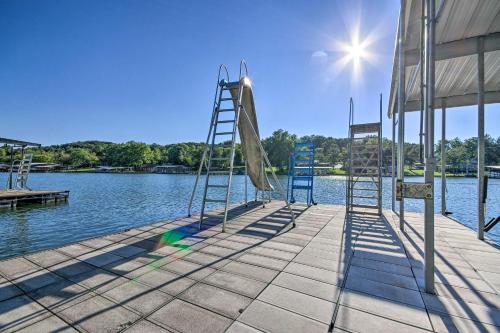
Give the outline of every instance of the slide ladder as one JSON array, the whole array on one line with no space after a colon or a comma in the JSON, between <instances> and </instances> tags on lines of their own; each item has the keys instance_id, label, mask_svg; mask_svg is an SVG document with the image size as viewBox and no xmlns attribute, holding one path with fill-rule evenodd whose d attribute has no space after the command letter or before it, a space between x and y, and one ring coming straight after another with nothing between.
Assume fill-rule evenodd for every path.
<instances>
[{"instance_id":1,"label":"slide ladder","mask_svg":"<svg viewBox=\"0 0 500 333\"><path fill-rule=\"evenodd\" d=\"M28 189L27 184L32 162L33 154L29 153L23 153L21 159L13 162L10 169L10 175L9 173L7 188L12 189L17 189L21 190ZM13 185L12 182L12 177L14 170L17 170L16 176Z\"/></svg>"},{"instance_id":2,"label":"slide ladder","mask_svg":"<svg viewBox=\"0 0 500 333\"><path fill-rule=\"evenodd\" d=\"M205 185L203 191L199 224L200 230L205 220L210 218L223 219L222 229L224 233L230 205L231 187L233 174L236 143L238 134L241 141L240 145L242 154L245 160L245 203L247 199L247 179L251 180L256 189L263 193L277 190L281 195L291 216L291 221L295 227L295 216L289 204L283 187L277 177L261 142L259 133L251 82L249 78L246 64L243 60L240 64L240 72L238 81L230 83L228 71L225 65L220 65L209 131L188 208L188 216L190 216L199 180L203 171L206 170ZM216 204L224 206L224 214L207 214L207 204ZM270 169L276 188L271 184L267 176L266 169Z\"/></svg>"},{"instance_id":3,"label":"slide ladder","mask_svg":"<svg viewBox=\"0 0 500 333\"><path fill-rule=\"evenodd\" d=\"M315 147L313 143L298 143L294 145L294 149L290 157L288 172L288 187L290 195L289 199L290 203L295 203L296 199L294 193L295 190L306 190L306 202L308 206L315 204L313 197L314 173Z\"/></svg>"},{"instance_id":4,"label":"slide ladder","mask_svg":"<svg viewBox=\"0 0 500 333\"><path fill-rule=\"evenodd\" d=\"M346 192L346 209L347 213L360 212L369 213L382 214L382 180L381 176L382 152L382 121L375 123L353 124L353 103L351 98L350 109L348 147L347 189Z\"/></svg>"}]
</instances>

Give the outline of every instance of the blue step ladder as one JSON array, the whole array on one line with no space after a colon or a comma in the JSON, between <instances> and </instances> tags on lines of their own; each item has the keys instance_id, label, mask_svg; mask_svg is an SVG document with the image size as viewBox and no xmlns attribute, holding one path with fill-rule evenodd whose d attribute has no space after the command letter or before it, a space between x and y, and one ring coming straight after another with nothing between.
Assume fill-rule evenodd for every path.
<instances>
[{"instance_id":1,"label":"blue step ladder","mask_svg":"<svg viewBox=\"0 0 500 333\"><path fill-rule=\"evenodd\" d=\"M311 143L298 143L294 145L294 150L290 155L288 171L288 186L287 198L291 204L296 202L294 194L294 190L306 190L307 206L316 205L316 203L313 198L314 172L315 146Z\"/></svg>"}]
</instances>

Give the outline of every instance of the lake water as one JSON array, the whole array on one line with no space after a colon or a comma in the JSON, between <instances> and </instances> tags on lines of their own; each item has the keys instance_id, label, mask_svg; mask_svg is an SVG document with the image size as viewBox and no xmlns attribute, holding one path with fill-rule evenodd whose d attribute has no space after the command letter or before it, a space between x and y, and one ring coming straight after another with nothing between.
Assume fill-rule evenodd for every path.
<instances>
[{"instance_id":1,"label":"lake water","mask_svg":"<svg viewBox=\"0 0 500 333\"><path fill-rule=\"evenodd\" d=\"M14 210L4 209L0 211L0 258L2 258L48 248L119 231L128 228L187 215L188 203L195 177L191 175L138 174L54 173L34 173L30 175L29 185L36 189L58 189L71 190L68 204L52 205L37 205L21 206ZM475 230L477 222L477 187L476 180L471 178L449 178L448 183L447 209L453 212L453 217ZM315 177L315 200L320 203L337 204L345 204L345 178L333 176ZM487 219L500 215L500 179L491 179L489 184ZM244 201L244 176L234 176L232 202ZM391 184L390 178L383 178L383 205L389 209L391 204L390 193ZM423 200L406 200L406 210L423 212ZM440 180L436 177L436 213L440 208ZM500 244L500 225L487 235ZM194 204L194 211L199 211L201 198L201 187ZM0 175L0 184L5 184L7 175L4 173ZM249 200L254 198L254 189L249 185ZM414 177L411 181L423 181L418 177ZM286 184L286 176L279 179Z\"/></svg>"}]
</instances>

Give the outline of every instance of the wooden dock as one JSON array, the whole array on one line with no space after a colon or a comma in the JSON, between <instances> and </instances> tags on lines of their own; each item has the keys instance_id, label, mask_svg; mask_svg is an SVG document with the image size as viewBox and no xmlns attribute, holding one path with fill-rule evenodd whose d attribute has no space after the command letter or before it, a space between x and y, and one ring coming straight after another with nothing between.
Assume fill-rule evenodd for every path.
<instances>
[{"instance_id":1,"label":"wooden dock","mask_svg":"<svg viewBox=\"0 0 500 333\"><path fill-rule=\"evenodd\" d=\"M8 190L2 189L0 192L0 208L15 208L18 204L33 203L44 203L42 204L50 203L67 202L69 195L69 191L67 190L61 191L63 190Z\"/></svg>"},{"instance_id":2,"label":"wooden dock","mask_svg":"<svg viewBox=\"0 0 500 333\"><path fill-rule=\"evenodd\" d=\"M436 295L426 294L423 289L423 214L406 213L406 233L399 233L397 216L387 210L382 217L359 214L346 218L344 206L320 205L310 207L294 206L297 216L297 227L291 230L288 215L281 202L273 202L265 206L239 207L231 210L226 233L221 233L221 226L217 222L198 232L196 217L158 223L0 262L0 331L40 332L44 331L85 332L249 332L293 333L309 332L500 332L500 250L495 246L477 240L474 232L451 219L436 214Z\"/></svg>"}]
</instances>

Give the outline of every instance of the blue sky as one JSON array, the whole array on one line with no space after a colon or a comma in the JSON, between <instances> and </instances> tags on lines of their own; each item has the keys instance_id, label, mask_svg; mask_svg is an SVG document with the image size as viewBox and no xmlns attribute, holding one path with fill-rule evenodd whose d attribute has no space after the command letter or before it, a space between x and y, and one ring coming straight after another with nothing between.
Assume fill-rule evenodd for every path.
<instances>
[{"instance_id":1,"label":"blue sky","mask_svg":"<svg viewBox=\"0 0 500 333\"><path fill-rule=\"evenodd\" d=\"M314 134L341 137L347 134L348 102L350 96L354 96L356 108L355 122L376 121L378 116L378 95L384 93L384 115L387 108L399 0L377 1L278 1L258 0L254 1L116 0L1 0L0 5L0 136L53 144L84 140L102 140L120 142L132 140L164 144L185 141L204 141L207 132L218 65L223 62L228 65L233 77L237 76L239 60L243 58L247 60L253 84L261 135L266 136L281 127L297 135ZM342 70L338 64L344 54L338 50L339 43L349 43L357 25L361 41L368 37L370 60L362 62L360 75L355 76L350 62ZM448 111L448 136L464 137L476 136L477 108L462 108ZM493 121L493 115L500 111L498 106L486 106L486 131L492 135L500 136L498 120ZM410 114L407 123L407 141L418 141L418 114ZM436 111L436 137L440 136L440 114ZM390 136L390 120L384 118L385 136Z\"/></svg>"}]
</instances>

